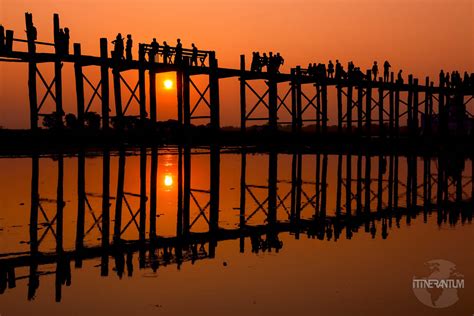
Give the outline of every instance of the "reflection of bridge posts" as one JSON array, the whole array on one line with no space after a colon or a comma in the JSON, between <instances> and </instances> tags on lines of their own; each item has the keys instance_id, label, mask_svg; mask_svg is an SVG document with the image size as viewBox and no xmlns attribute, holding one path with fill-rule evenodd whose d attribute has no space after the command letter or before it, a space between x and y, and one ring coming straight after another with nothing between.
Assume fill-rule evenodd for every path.
<instances>
[{"instance_id":1,"label":"reflection of bridge posts","mask_svg":"<svg viewBox=\"0 0 474 316\"><path fill-rule=\"evenodd\" d=\"M356 199L357 203L356 204L356 211L357 215L360 215L362 211L362 156L360 153L357 158L357 171L356 188L357 192ZM361 130L360 128L359 133Z\"/></svg>"},{"instance_id":2,"label":"reflection of bridge posts","mask_svg":"<svg viewBox=\"0 0 474 316\"><path fill-rule=\"evenodd\" d=\"M157 205L157 182L158 160L158 150L156 146L151 147L151 158L150 181L150 227L149 236L152 240L156 238L156 227Z\"/></svg>"},{"instance_id":3,"label":"reflection of bridge posts","mask_svg":"<svg viewBox=\"0 0 474 316\"><path fill-rule=\"evenodd\" d=\"M302 153L294 153L292 159L292 165L291 198L290 221L295 227L295 238L299 240L299 230L298 226L300 222L301 216L301 211L302 179Z\"/></svg>"},{"instance_id":4,"label":"reflection of bridge posts","mask_svg":"<svg viewBox=\"0 0 474 316\"><path fill-rule=\"evenodd\" d=\"M85 153L82 149L78 154L78 168L77 172L78 182L77 186L78 198L77 215L76 238L76 251L79 255L82 253L84 246L85 213L86 194L85 189ZM78 255L75 259L75 267L78 268L82 267L82 256Z\"/></svg>"},{"instance_id":5,"label":"reflection of bridge posts","mask_svg":"<svg viewBox=\"0 0 474 316\"><path fill-rule=\"evenodd\" d=\"M352 194L351 190L352 178L352 169L351 171L352 164L352 156L347 154L346 159L346 192L345 190L346 196L346 214L351 217L351 212Z\"/></svg>"},{"instance_id":6,"label":"reflection of bridge posts","mask_svg":"<svg viewBox=\"0 0 474 316\"><path fill-rule=\"evenodd\" d=\"M325 219L326 217L326 210L327 190L327 175L328 155L326 154L323 155L322 168L321 191L321 201L320 214L320 218ZM323 125L323 134L324 132L324 123Z\"/></svg>"},{"instance_id":7,"label":"reflection of bridge posts","mask_svg":"<svg viewBox=\"0 0 474 316\"><path fill-rule=\"evenodd\" d=\"M278 153L272 149L269 153L269 164L268 187L268 212L267 221L270 226L275 225L277 218L277 182L278 160Z\"/></svg>"},{"instance_id":8,"label":"reflection of bridge posts","mask_svg":"<svg viewBox=\"0 0 474 316\"><path fill-rule=\"evenodd\" d=\"M183 173L183 156L182 158L183 149L181 145L178 148L178 173L177 202L177 231L176 235L177 237L181 237L183 233Z\"/></svg>"},{"instance_id":9,"label":"reflection of bridge posts","mask_svg":"<svg viewBox=\"0 0 474 316\"><path fill-rule=\"evenodd\" d=\"M209 228L210 233L211 231L212 238L209 244L209 257L214 259L215 255L215 249L217 245L217 241L215 238L215 234L219 229L219 204L220 170L220 149L218 145L212 145L210 151L211 149L210 156L210 205Z\"/></svg>"},{"instance_id":10,"label":"reflection of bridge posts","mask_svg":"<svg viewBox=\"0 0 474 316\"><path fill-rule=\"evenodd\" d=\"M108 274L109 257L108 254L109 243L110 227L110 153L108 148L106 148L103 153L103 167L102 190L102 245L101 272L101 276L107 276Z\"/></svg>"},{"instance_id":11,"label":"reflection of bridge posts","mask_svg":"<svg viewBox=\"0 0 474 316\"><path fill-rule=\"evenodd\" d=\"M115 211L114 234L114 242L119 241L121 237L122 217L122 205L124 193L125 164L126 163L125 156L125 151L122 147L119 151L118 173L117 186L116 202Z\"/></svg>"},{"instance_id":12,"label":"reflection of bridge posts","mask_svg":"<svg viewBox=\"0 0 474 316\"><path fill-rule=\"evenodd\" d=\"M191 186L191 162L190 147L186 145L184 148L184 155L183 159L184 161L183 165L184 169L183 171L184 175L183 190L183 234L188 236L190 228L190 208Z\"/></svg>"},{"instance_id":13,"label":"reflection of bridge posts","mask_svg":"<svg viewBox=\"0 0 474 316\"><path fill-rule=\"evenodd\" d=\"M55 278L55 294L56 302L60 302L62 296L61 289L63 282L64 264L66 263L62 261L67 260L67 259L63 257L63 215L64 199L63 195L64 183L64 166L63 155L62 153L58 155L58 169L57 192L57 204L56 227L56 244L57 262Z\"/></svg>"},{"instance_id":14,"label":"reflection of bridge posts","mask_svg":"<svg viewBox=\"0 0 474 316\"><path fill-rule=\"evenodd\" d=\"M146 148L142 146L140 149L140 194L139 201L140 205L139 230L139 238L141 241L145 241L146 221L146 204L147 200L146 189L146 179L147 175L146 173L147 157Z\"/></svg>"},{"instance_id":15,"label":"reflection of bridge posts","mask_svg":"<svg viewBox=\"0 0 474 316\"><path fill-rule=\"evenodd\" d=\"M364 206L365 228L365 232L369 232L370 227L369 226L369 222L371 207L371 159L370 155L366 155L365 158L365 165L364 194L365 192L364 201ZM360 183L363 180L359 180Z\"/></svg>"},{"instance_id":16,"label":"reflection of bridge posts","mask_svg":"<svg viewBox=\"0 0 474 316\"><path fill-rule=\"evenodd\" d=\"M240 192L239 221L239 225L240 231L244 229L246 222L245 214L246 206L246 148L243 148L241 154L241 164L240 187ZM245 238L240 236L240 252L243 254L245 245Z\"/></svg>"},{"instance_id":17,"label":"reflection of bridge posts","mask_svg":"<svg viewBox=\"0 0 474 316\"><path fill-rule=\"evenodd\" d=\"M29 229L30 241L30 251L32 259L30 266L28 281L28 294L27 296L28 300L32 300L34 298L36 291L39 286L39 280L37 259L38 255L38 221L39 199L39 158L37 154L34 154L32 158L32 168L31 191L31 198L30 221Z\"/></svg>"},{"instance_id":18,"label":"reflection of bridge posts","mask_svg":"<svg viewBox=\"0 0 474 316\"><path fill-rule=\"evenodd\" d=\"M336 215L338 218L341 214L341 201L342 189L341 191L342 185L342 156L340 153L338 156L337 175L336 202Z\"/></svg>"}]
</instances>

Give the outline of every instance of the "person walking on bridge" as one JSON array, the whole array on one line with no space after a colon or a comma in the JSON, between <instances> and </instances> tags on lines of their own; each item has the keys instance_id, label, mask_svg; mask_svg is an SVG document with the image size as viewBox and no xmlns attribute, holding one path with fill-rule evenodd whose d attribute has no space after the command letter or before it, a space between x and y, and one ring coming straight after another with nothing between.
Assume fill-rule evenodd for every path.
<instances>
[{"instance_id":1,"label":"person walking on bridge","mask_svg":"<svg viewBox=\"0 0 474 316\"><path fill-rule=\"evenodd\" d=\"M164 64L168 64L170 56L170 48L166 41L164 41L163 44L163 49L162 53L163 57L163 62Z\"/></svg>"},{"instance_id":2,"label":"person walking on bridge","mask_svg":"<svg viewBox=\"0 0 474 316\"><path fill-rule=\"evenodd\" d=\"M384 63L383 68L384 66L384 82L388 82L389 81L390 67L391 67L390 63L386 60Z\"/></svg>"},{"instance_id":3,"label":"person walking on bridge","mask_svg":"<svg viewBox=\"0 0 474 316\"><path fill-rule=\"evenodd\" d=\"M373 79L375 81L377 81L378 72L379 72L377 61L374 61L374 63L372 67ZM369 79L371 78L366 78Z\"/></svg>"},{"instance_id":4,"label":"person walking on bridge","mask_svg":"<svg viewBox=\"0 0 474 316\"><path fill-rule=\"evenodd\" d=\"M153 38L152 42L150 44L150 49L148 53L149 57L149 62L155 63L155 58L158 53L159 49L159 44L156 40L156 38Z\"/></svg>"},{"instance_id":5,"label":"person walking on bridge","mask_svg":"<svg viewBox=\"0 0 474 316\"><path fill-rule=\"evenodd\" d=\"M327 72L328 74L328 78L334 78L334 65L332 61L333 60L329 60Z\"/></svg>"},{"instance_id":6,"label":"person walking on bridge","mask_svg":"<svg viewBox=\"0 0 474 316\"><path fill-rule=\"evenodd\" d=\"M118 33L115 40L112 41L112 45L113 43L114 45L113 57L118 60L122 60L123 59L124 49L124 41L122 36L121 33Z\"/></svg>"},{"instance_id":7,"label":"person walking on bridge","mask_svg":"<svg viewBox=\"0 0 474 316\"><path fill-rule=\"evenodd\" d=\"M198 50L194 43L192 43L192 51L191 62L191 66L196 65L194 66L198 66Z\"/></svg>"},{"instance_id":8,"label":"person walking on bridge","mask_svg":"<svg viewBox=\"0 0 474 316\"><path fill-rule=\"evenodd\" d=\"M175 64L181 64L182 58L182 46L181 41L178 37L177 42L177 44L175 48Z\"/></svg>"},{"instance_id":9,"label":"person walking on bridge","mask_svg":"<svg viewBox=\"0 0 474 316\"><path fill-rule=\"evenodd\" d=\"M132 52L133 42L131 34L129 34L127 35L126 48L126 59L127 61L131 61L133 59L132 56Z\"/></svg>"}]
</instances>

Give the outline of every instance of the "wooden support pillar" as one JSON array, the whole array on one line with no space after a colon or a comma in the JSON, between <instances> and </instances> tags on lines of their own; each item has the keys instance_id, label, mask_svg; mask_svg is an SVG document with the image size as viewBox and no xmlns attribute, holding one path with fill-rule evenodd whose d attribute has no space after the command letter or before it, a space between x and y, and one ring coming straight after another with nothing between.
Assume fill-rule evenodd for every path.
<instances>
[{"instance_id":1,"label":"wooden support pillar","mask_svg":"<svg viewBox=\"0 0 474 316\"><path fill-rule=\"evenodd\" d=\"M156 73L152 67L149 71L149 85L150 105L149 111L150 113L150 119L152 124L155 124L157 121L157 108L156 87Z\"/></svg>"},{"instance_id":2,"label":"wooden support pillar","mask_svg":"<svg viewBox=\"0 0 474 316\"><path fill-rule=\"evenodd\" d=\"M417 155L413 156L411 160L412 166L412 171L413 169L412 176L412 200L411 204L414 209L416 209L417 205L418 189L417 175L418 171L417 166Z\"/></svg>"},{"instance_id":3,"label":"wooden support pillar","mask_svg":"<svg viewBox=\"0 0 474 316\"><path fill-rule=\"evenodd\" d=\"M371 157L367 154L365 157L365 187L364 194L365 192L364 203L365 213L368 214L370 213L371 205Z\"/></svg>"},{"instance_id":4,"label":"wooden support pillar","mask_svg":"<svg viewBox=\"0 0 474 316\"><path fill-rule=\"evenodd\" d=\"M316 165L315 186L315 196L316 194L315 202L315 216L319 215L320 208L321 190L321 180L320 182L321 174L321 154L318 153L316 156Z\"/></svg>"},{"instance_id":5,"label":"wooden support pillar","mask_svg":"<svg viewBox=\"0 0 474 316\"><path fill-rule=\"evenodd\" d=\"M110 98L109 93L109 76L108 53L108 44L106 38L100 38L100 52L101 64L100 68L101 78L101 101L102 123L102 130L109 130L109 102Z\"/></svg>"},{"instance_id":6,"label":"wooden support pillar","mask_svg":"<svg viewBox=\"0 0 474 316\"><path fill-rule=\"evenodd\" d=\"M413 90L414 92L413 85L413 76L410 74L408 77L408 90L407 109L407 125L409 133L413 133Z\"/></svg>"},{"instance_id":7,"label":"wooden support pillar","mask_svg":"<svg viewBox=\"0 0 474 316\"><path fill-rule=\"evenodd\" d=\"M139 66L138 71L139 97L140 119L143 127L145 123L147 117L146 106L146 97L145 74L146 67L145 54L145 49L144 44L140 44L139 47Z\"/></svg>"},{"instance_id":8,"label":"wooden support pillar","mask_svg":"<svg viewBox=\"0 0 474 316\"><path fill-rule=\"evenodd\" d=\"M122 105L121 88L121 84L120 73L118 67L116 59L115 62L114 60L115 65L112 72L113 76L114 92L115 106L116 114L116 118L119 126L121 127L123 122L123 112Z\"/></svg>"},{"instance_id":9,"label":"wooden support pillar","mask_svg":"<svg viewBox=\"0 0 474 316\"><path fill-rule=\"evenodd\" d=\"M323 136L327 134L328 114L328 105L327 88L327 84L325 80L321 86L321 90L322 108L322 130Z\"/></svg>"},{"instance_id":10,"label":"wooden support pillar","mask_svg":"<svg viewBox=\"0 0 474 316\"><path fill-rule=\"evenodd\" d=\"M150 221L149 236L152 240L156 238L156 228L157 206L157 185L158 163L158 150L156 146L151 147L151 159L150 182Z\"/></svg>"},{"instance_id":11,"label":"wooden support pillar","mask_svg":"<svg viewBox=\"0 0 474 316\"><path fill-rule=\"evenodd\" d=\"M427 221L427 215L429 208L430 195L429 197L428 194L428 184L430 181L431 176L430 175L428 169L429 171L429 166L430 162L429 157L425 156L424 158L423 156L423 167L424 165L423 172L423 200L424 220L425 224Z\"/></svg>"},{"instance_id":12,"label":"wooden support pillar","mask_svg":"<svg viewBox=\"0 0 474 316\"><path fill-rule=\"evenodd\" d=\"M143 242L145 239L146 225L146 216L147 194L146 186L147 182L147 156L146 147L142 146L140 149L140 194L139 203L140 207L139 218L139 239Z\"/></svg>"},{"instance_id":13,"label":"wooden support pillar","mask_svg":"<svg viewBox=\"0 0 474 316\"><path fill-rule=\"evenodd\" d=\"M319 134L321 133L321 126L322 102L321 97L322 93L321 92L321 88L320 83L316 83L315 85L316 89L316 133Z\"/></svg>"},{"instance_id":14,"label":"wooden support pillar","mask_svg":"<svg viewBox=\"0 0 474 316\"><path fill-rule=\"evenodd\" d=\"M413 123L413 135L418 135L419 121L419 82L417 78L415 78L413 82L413 117L412 115Z\"/></svg>"},{"instance_id":15,"label":"wooden support pillar","mask_svg":"<svg viewBox=\"0 0 474 316\"><path fill-rule=\"evenodd\" d=\"M356 209L357 215L360 215L362 211L362 156L360 153L357 158L357 184L356 188L357 192L357 200Z\"/></svg>"},{"instance_id":16,"label":"wooden support pillar","mask_svg":"<svg viewBox=\"0 0 474 316\"><path fill-rule=\"evenodd\" d=\"M101 276L108 276L108 269L109 255L107 249L109 248L110 224L110 152L108 148L105 148L103 154L103 162L102 185L102 236L101 241L103 250L101 262Z\"/></svg>"},{"instance_id":17,"label":"wooden support pillar","mask_svg":"<svg viewBox=\"0 0 474 316\"><path fill-rule=\"evenodd\" d=\"M63 115L64 115L62 99L62 61L63 47L62 40L58 39L60 25L59 22L59 14L54 14L54 25L55 47L55 54L56 54L54 63L55 85L56 120L57 127L63 127Z\"/></svg>"},{"instance_id":18,"label":"wooden support pillar","mask_svg":"<svg viewBox=\"0 0 474 316\"><path fill-rule=\"evenodd\" d=\"M268 79L267 84L269 88L269 95L268 99L269 103L269 124L270 130L275 133L278 129L278 123L277 102L278 98L277 81L275 76L272 72L270 75L269 81Z\"/></svg>"},{"instance_id":19,"label":"wooden support pillar","mask_svg":"<svg viewBox=\"0 0 474 316\"><path fill-rule=\"evenodd\" d=\"M185 60L183 68L183 119L185 129L189 129L191 124L191 118L190 97L190 74L188 64Z\"/></svg>"},{"instance_id":20,"label":"wooden support pillar","mask_svg":"<svg viewBox=\"0 0 474 316\"><path fill-rule=\"evenodd\" d=\"M447 122L447 117L446 104L445 100L447 93L447 88L449 88L450 87L445 87L445 82L441 80L439 88L438 103L438 115L439 119L438 126L438 133L440 136L444 136L447 129L446 130Z\"/></svg>"},{"instance_id":21,"label":"wooden support pillar","mask_svg":"<svg viewBox=\"0 0 474 316\"><path fill-rule=\"evenodd\" d=\"M30 204L31 202L30 210L29 231L29 235L30 253L32 258L37 258L38 254L38 222L39 200L39 157L37 153L32 154L32 166L31 187ZM28 301L34 298L37 287L36 285L39 284L39 277L37 271L38 265L34 260L30 266L28 290Z\"/></svg>"},{"instance_id":22,"label":"wooden support pillar","mask_svg":"<svg viewBox=\"0 0 474 316\"><path fill-rule=\"evenodd\" d=\"M178 145L178 164L177 183L178 181L177 188L177 229L176 236L180 238L183 234L183 149L182 145Z\"/></svg>"},{"instance_id":23,"label":"wooden support pillar","mask_svg":"<svg viewBox=\"0 0 474 316\"><path fill-rule=\"evenodd\" d=\"M394 159L394 168L393 172L394 176L393 193L393 203L394 207L393 207L396 211L398 208L398 199L399 179L399 158L397 154L395 154Z\"/></svg>"},{"instance_id":24,"label":"wooden support pillar","mask_svg":"<svg viewBox=\"0 0 474 316\"><path fill-rule=\"evenodd\" d=\"M0 25L0 55L3 55L5 52L6 51L5 46L5 31L3 25Z\"/></svg>"},{"instance_id":25,"label":"wooden support pillar","mask_svg":"<svg viewBox=\"0 0 474 316\"><path fill-rule=\"evenodd\" d=\"M36 29L33 24L32 17L31 13L25 13L26 30L27 34L28 48L28 88L29 94L30 116L30 129L35 132L38 128L38 112L37 89L36 74L37 70L36 61L36 48L35 44L36 36Z\"/></svg>"},{"instance_id":26,"label":"wooden support pillar","mask_svg":"<svg viewBox=\"0 0 474 316\"><path fill-rule=\"evenodd\" d=\"M393 137L394 131L394 120L395 116L394 109L395 104L394 103L394 88L393 90L394 84L394 74L395 73L391 72L390 80L389 97L389 131L390 137Z\"/></svg>"},{"instance_id":27,"label":"wooden support pillar","mask_svg":"<svg viewBox=\"0 0 474 316\"><path fill-rule=\"evenodd\" d=\"M13 50L13 45L14 31L12 30L6 30L5 35L5 45L4 49L6 50L3 52L8 54L12 52Z\"/></svg>"},{"instance_id":28,"label":"wooden support pillar","mask_svg":"<svg viewBox=\"0 0 474 316\"><path fill-rule=\"evenodd\" d=\"M85 182L85 153L82 149L78 154L77 183L77 195L78 199L77 212L76 237L75 245L78 256L76 256L75 267L79 268L82 267L82 252L84 248L85 217L85 205L86 201Z\"/></svg>"},{"instance_id":29,"label":"wooden support pillar","mask_svg":"<svg viewBox=\"0 0 474 316\"><path fill-rule=\"evenodd\" d=\"M347 127L347 131L350 135L352 132L352 116L353 96L353 88L350 80L348 80L347 95L347 111L346 115Z\"/></svg>"},{"instance_id":30,"label":"wooden support pillar","mask_svg":"<svg viewBox=\"0 0 474 316\"><path fill-rule=\"evenodd\" d=\"M381 137L385 136L385 129L383 116L384 114L384 91L383 87L384 83L383 84L382 78L379 78L378 100L378 118L379 132L379 136Z\"/></svg>"},{"instance_id":31,"label":"wooden support pillar","mask_svg":"<svg viewBox=\"0 0 474 316\"><path fill-rule=\"evenodd\" d=\"M211 233L216 233L219 228L219 199L220 167L220 150L219 145L211 145L210 170L210 212L209 223L210 227L209 228Z\"/></svg>"},{"instance_id":32,"label":"wooden support pillar","mask_svg":"<svg viewBox=\"0 0 474 316\"><path fill-rule=\"evenodd\" d=\"M357 109L357 120L358 134L361 134L363 130L363 91L363 86L361 82L359 82L358 85L358 90Z\"/></svg>"},{"instance_id":33,"label":"wooden support pillar","mask_svg":"<svg viewBox=\"0 0 474 316\"><path fill-rule=\"evenodd\" d=\"M79 127L82 128L84 127L84 116L85 112L84 97L84 85L83 78L82 65L80 61L81 59L81 45L78 43L74 43L74 54L76 61L74 64L75 76L76 93L77 107L77 119Z\"/></svg>"},{"instance_id":34,"label":"wooden support pillar","mask_svg":"<svg viewBox=\"0 0 474 316\"><path fill-rule=\"evenodd\" d=\"M297 111L296 96L297 76L296 74L297 72L296 68L292 68L291 71L291 80L290 84L291 88L291 107L292 133L294 134L297 132L298 128L298 121Z\"/></svg>"},{"instance_id":35,"label":"wooden support pillar","mask_svg":"<svg viewBox=\"0 0 474 316\"><path fill-rule=\"evenodd\" d=\"M321 191L321 200L320 217L325 218L326 216L327 186L327 178L328 160L328 156L329 155L325 154L323 155L322 168Z\"/></svg>"},{"instance_id":36,"label":"wooden support pillar","mask_svg":"<svg viewBox=\"0 0 474 316\"><path fill-rule=\"evenodd\" d=\"M211 115L210 121L211 127L214 131L218 131L220 128L220 108L219 85L218 60L216 59L215 52L211 52L209 58L210 69L209 76L209 88L210 106L211 104L210 111L210 117Z\"/></svg>"},{"instance_id":37,"label":"wooden support pillar","mask_svg":"<svg viewBox=\"0 0 474 316\"><path fill-rule=\"evenodd\" d=\"M298 186L297 179L297 154L293 152L292 156L291 177L291 198L290 219L290 224L294 224L295 219L296 215L296 200L297 184Z\"/></svg>"},{"instance_id":38,"label":"wooden support pillar","mask_svg":"<svg viewBox=\"0 0 474 316\"><path fill-rule=\"evenodd\" d=\"M122 209L122 203L124 195L125 168L126 160L125 151L122 147L119 151L118 170L117 189L115 210L114 233L114 241L116 242L120 241L121 237Z\"/></svg>"},{"instance_id":39,"label":"wooden support pillar","mask_svg":"<svg viewBox=\"0 0 474 316\"><path fill-rule=\"evenodd\" d=\"M299 235L300 231L298 227L301 219L301 212L302 182L302 154L297 152L294 156L296 164L295 176L294 181L296 187L295 188L294 193L295 191L294 207L296 230L295 235L296 239L299 239Z\"/></svg>"},{"instance_id":40,"label":"wooden support pillar","mask_svg":"<svg viewBox=\"0 0 474 316\"><path fill-rule=\"evenodd\" d=\"M55 278L55 298L56 302L60 302L62 297L61 288L63 283L62 277L64 269L62 259L62 255L64 251L63 240L63 223L64 195L64 160L63 155L61 152L58 156L58 171L57 186L56 209L56 253L58 257L57 262Z\"/></svg>"},{"instance_id":41,"label":"wooden support pillar","mask_svg":"<svg viewBox=\"0 0 474 316\"><path fill-rule=\"evenodd\" d=\"M431 115L429 106L430 104L430 100L429 102L430 96L430 84L429 77L426 77L425 81L425 85L426 91L425 89L424 109L423 130L423 134L426 136L430 134L431 132Z\"/></svg>"},{"instance_id":42,"label":"wooden support pillar","mask_svg":"<svg viewBox=\"0 0 474 316\"><path fill-rule=\"evenodd\" d=\"M389 166L388 185L388 203L387 201L388 206L388 210L391 211L393 206L393 199L395 198L393 193L394 183L394 157L391 153L390 155L389 160Z\"/></svg>"},{"instance_id":43,"label":"wooden support pillar","mask_svg":"<svg viewBox=\"0 0 474 316\"><path fill-rule=\"evenodd\" d=\"M245 55L241 55L240 58L240 72L241 70L240 79L240 124L241 132L245 134L246 128L246 90L245 69Z\"/></svg>"},{"instance_id":44,"label":"wooden support pillar","mask_svg":"<svg viewBox=\"0 0 474 316\"><path fill-rule=\"evenodd\" d=\"M338 134L342 134L342 129L343 123L342 125L343 117L343 112L342 93L342 88L341 83L338 83L337 86L337 116L338 124Z\"/></svg>"},{"instance_id":45,"label":"wooden support pillar","mask_svg":"<svg viewBox=\"0 0 474 316\"><path fill-rule=\"evenodd\" d=\"M398 86L397 85L395 92L395 103L394 116L394 120L395 136L398 138L400 135L400 91Z\"/></svg>"},{"instance_id":46,"label":"wooden support pillar","mask_svg":"<svg viewBox=\"0 0 474 316\"><path fill-rule=\"evenodd\" d=\"M177 114L178 124L181 125L183 124L183 72L181 69L177 69L176 73L176 77L177 97Z\"/></svg>"},{"instance_id":47,"label":"wooden support pillar","mask_svg":"<svg viewBox=\"0 0 474 316\"><path fill-rule=\"evenodd\" d=\"M382 183L383 178L384 168L384 163L386 166L386 159L381 155L379 155L378 160L378 168L377 189L377 212L381 212L382 211L383 197L383 181Z\"/></svg>"},{"instance_id":48,"label":"wooden support pillar","mask_svg":"<svg viewBox=\"0 0 474 316\"><path fill-rule=\"evenodd\" d=\"M372 116L371 118L372 110L372 82L371 71L367 69L366 76L367 80L366 95L366 107L365 111L366 121L365 127L366 125L366 133L367 137L371 137L371 132Z\"/></svg>"},{"instance_id":49,"label":"wooden support pillar","mask_svg":"<svg viewBox=\"0 0 474 316\"><path fill-rule=\"evenodd\" d=\"M406 187L406 205L408 210L412 211L411 209L411 205L412 199L411 201L412 188L413 180L412 182L413 173L411 159L413 159L409 156L407 156L406 159L407 170ZM406 217L409 218L409 216Z\"/></svg>"}]
</instances>

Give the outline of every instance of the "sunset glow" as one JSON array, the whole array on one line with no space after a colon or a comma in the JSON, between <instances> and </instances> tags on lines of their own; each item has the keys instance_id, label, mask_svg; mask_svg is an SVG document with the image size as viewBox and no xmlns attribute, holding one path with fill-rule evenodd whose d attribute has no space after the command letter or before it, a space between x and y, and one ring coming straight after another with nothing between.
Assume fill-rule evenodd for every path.
<instances>
[{"instance_id":1,"label":"sunset glow","mask_svg":"<svg viewBox=\"0 0 474 316\"><path fill-rule=\"evenodd\" d=\"M173 81L169 79L165 80L163 84L164 84L164 88L167 90L169 90L173 88Z\"/></svg>"}]
</instances>

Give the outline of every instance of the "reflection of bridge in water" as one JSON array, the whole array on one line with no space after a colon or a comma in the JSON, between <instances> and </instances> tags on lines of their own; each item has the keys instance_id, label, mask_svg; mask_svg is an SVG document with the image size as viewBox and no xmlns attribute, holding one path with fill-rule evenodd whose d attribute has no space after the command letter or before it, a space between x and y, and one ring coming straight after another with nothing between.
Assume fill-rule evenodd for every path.
<instances>
[{"instance_id":1,"label":"reflection of bridge in water","mask_svg":"<svg viewBox=\"0 0 474 316\"><path fill-rule=\"evenodd\" d=\"M63 244L64 228L64 154L56 154L58 175L57 180L57 196L53 201L40 198L39 162L41 158L38 154L32 157L31 203L29 237L29 251L0 254L0 292L15 287L18 280L28 279L28 300L34 297L42 275L55 274L56 300L60 302L62 285L71 285L71 262L79 269L85 260L100 258L101 276L109 275L110 259L115 271L120 277L126 272L132 275L134 254L138 252L139 268L150 268L155 271L159 266L175 264L180 268L182 263L215 257L218 243L227 240L240 240L240 252L245 252L245 241L250 240L252 252L280 250L283 246L278 234L289 233L298 239L301 234L322 240L350 239L360 228L374 237L386 239L392 225L399 226L402 219L409 223L418 216L423 216L425 223L431 214L436 214L438 225L471 222L473 205L473 167L466 173L463 158L458 161L444 156L434 157L365 156L337 154L337 177L334 209L328 207L328 153L291 152L291 179L283 179L278 176L278 157L283 154L274 149L268 152L268 179L263 183L250 183L247 162L252 159L253 148L246 148L230 151L241 156L239 219L234 228L222 228L219 209L221 148L212 145L205 154L210 156L210 189L194 189L191 184L191 156L201 154L186 146L178 148L177 193L178 197L176 231L172 237L159 236L157 225L157 210L158 148L141 148L139 155L139 192L126 192L124 188L127 153L123 150L119 150L116 196L110 194L110 152L106 149L102 154L102 194L98 195L86 192L86 152L77 153L77 194L78 198L75 249L65 249ZM303 180L304 156L314 156L316 163L314 181ZM56 251L39 251L46 234L53 234L56 246ZM86 245L85 238L92 230L98 230L101 236L101 243ZM102 206L100 217L94 213L90 202L91 198L101 198ZM55 216L50 219L45 211L47 203L55 203L56 209ZM423 163L423 181L419 183L417 160ZM86 209L91 212L93 222L90 228L86 227ZM56 264L55 271L41 271L40 266ZM197 222L205 223L207 231L195 231ZM28 275L18 276L16 272L22 268L29 268ZM406 163L406 178L402 178L400 171L402 163ZM45 229L40 236L40 217L46 221ZM115 201L115 217L111 218L111 201ZM139 207L134 209L131 199L138 199ZM150 176L147 175L147 161L150 160ZM202 203L201 195L207 199Z\"/></svg>"}]
</instances>

